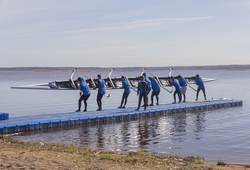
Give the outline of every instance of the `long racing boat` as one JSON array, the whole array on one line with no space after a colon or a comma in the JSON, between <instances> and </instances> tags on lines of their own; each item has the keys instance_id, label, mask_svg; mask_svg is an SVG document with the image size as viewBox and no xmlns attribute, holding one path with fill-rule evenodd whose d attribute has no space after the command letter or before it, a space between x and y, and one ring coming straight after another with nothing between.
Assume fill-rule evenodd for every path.
<instances>
[{"instance_id":1,"label":"long racing boat","mask_svg":"<svg viewBox=\"0 0 250 170\"><path fill-rule=\"evenodd\" d=\"M72 72L72 73L69 80L63 81L54 81L47 83L36 84L19 86L11 87L13 89L29 89L50 90L78 90L79 88L79 83L77 80L73 80L73 76L77 69L76 67ZM103 79L105 82L105 88L108 90L116 89L120 89L122 86L122 79L120 78L111 78L111 74L116 69L112 68L108 76L108 77ZM171 68L168 76L166 77L160 77L152 75L158 82L161 87L170 92L172 92L165 88L170 84L171 74L173 68ZM137 89L139 81L140 81L140 77L126 77L128 80L132 89L135 90ZM98 79L96 78L87 78L85 79L90 89L91 90L95 90L97 85ZM196 78L194 77L184 77L186 80L188 85L192 84L196 84ZM218 80L217 79L209 78L202 78L202 79L204 83L214 81ZM145 73L146 68L143 68L142 74L144 71ZM118 73L121 75L119 72Z\"/></svg>"}]
</instances>

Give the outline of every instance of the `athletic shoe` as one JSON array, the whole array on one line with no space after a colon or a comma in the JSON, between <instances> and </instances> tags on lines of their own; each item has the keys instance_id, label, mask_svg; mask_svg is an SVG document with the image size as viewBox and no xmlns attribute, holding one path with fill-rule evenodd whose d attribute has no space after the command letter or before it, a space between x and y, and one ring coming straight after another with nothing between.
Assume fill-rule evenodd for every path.
<instances>
[{"instance_id":1,"label":"athletic shoe","mask_svg":"<svg viewBox=\"0 0 250 170\"><path fill-rule=\"evenodd\" d=\"M83 110L83 112L87 112L87 110Z\"/></svg>"},{"instance_id":2,"label":"athletic shoe","mask_svg":"<svg viewBox=\"0 0 250 170\"><path fill-rule=\"evenodd\" d=\"M144 111L146 111L146 108L144 108Z\"/></svg>"},{"instance_id":3,"label":"athletic shoe","mask_svg":"<svg viewBox=\"0 0 250 170\"><path fill-rule=\"evenodd\" d=\"M120 108L124 108L121 106L117 107Z\"/></svg>"},{"instance_id":4,"label":"athletic shoe","mask_svg":"<svg viewBox=\"0 0 250 170\"><path fill-rule=\"evenodd\" d=\"M125 108L125 106L121 107L124 108Z\"/></svg>"},{"instance_id":5,"label":"athletic shoe","mask_svg":"<svg viewBox=\"0 0 250 170\"><path fill-rule=\"evenodd\" d=\"M174 104L176 104L176 102L171 103Z\"/></svg>"},{"instance_id":6,"label":"athletic shoe","mask_svg":"<svg viewBox=\"0 0 250 170\"><path fill-rule=\"evenodd\" d=\"M178 103L182 103L180 102L182 101L178 102Z\"/></svg>"},{"instance_id":7,"label":"athletic shoe","mask_svg":"<svg viewBox=\"0 0 250 170\"><path fill-rule=\"evenodd\" d=\"M185 101L184 99L183 103L187 102Z\"/></svg>"},{"instance_id":8,"label":"athletic shoe","mask_svg":"<svg viewBox=\"0 0 250 170\"><path fill-rule=\"evenodd\" d=\"M159 103L156 103L156 105L159 105Z\"/></svg>"},{"instance_id":9,"label":"athletic shoe","mask_svg":"<svg viewBox=\"0 0 250 170\"><path fill-rule=\"evenodd\" d=\"M80 112L80 110L76 110L75 112Z\"/></svg>"},{"instance_id":10,"label":"athletic shoe","mask_svg":"<svg viewBox=\"0 0 250 170\"><path fill-rule=\"evenodd\" d=\"M102 109L98 109L95 111L102 111Z\"/></svg>"},{"instance_id":11,"label":"athletic shoe","mask_svg":"<svg viewBox=\"0 0 250 170\"><path fill-rule=\"evenodd\" d=\"M150 106L155 106L152 104L150 104Z\"/></svg>"},{"instance_id":12,"label":"athletic shoe","mask_svg":"<svg viewBox=\"0 0 250 170\"><path fill-rule=\"evenodd\" d=\"M138 107L135 111L139 111Z\"/></svg>"}]
</instances>

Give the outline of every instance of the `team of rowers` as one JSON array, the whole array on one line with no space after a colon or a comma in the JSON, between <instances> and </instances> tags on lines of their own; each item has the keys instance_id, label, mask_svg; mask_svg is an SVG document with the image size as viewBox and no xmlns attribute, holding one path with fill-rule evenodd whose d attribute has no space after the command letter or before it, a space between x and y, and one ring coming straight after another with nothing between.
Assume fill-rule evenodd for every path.
<instances>
[{"instance_id":1,"label":"team of rowers","mask_svg":"<svg viewBox=\"0 0 250 170\"><path fill-rule=\"evenodd\" d=\"M154 104L153 99L155 95L157 103L155 104L159 105L159 98L158 96L160 92L161 88L157 80L153 77L147 77L145 72L140 77L140 79L137 90L137 96L139 96L139 100L137 109L134 111L138 111L140 109L142 97L144 101L144 111L148 105L148 95L152 89L151 100L151 104L148 106L153 106ZM183 102L186 102L186 95L185 95L187 88L187 83L184 77L180 75L176 76L178 77L171 77L170 80L170 84L167 86L174 86L175 88L174 95L173 93L174 100L173 104L176 104L176 95L178 96L179 102L177 103L182 103L182 94L183 96ZM84 103L85 108L82 112L87 112L87 101L90 96L91 92L87 83L85 79L80 77L76 80L80 83L79 89L81 90L81 96L78 101L78 110L74 111L76 112L80 112L82 100ZM97 111L102 111L102 97L106 94L105 87L105 81L101 78L101 74L97 74L98 82L95 88L96 89L98 89L97 98L97 103L98 107ZM121 104L118 108L125 108L125 107L127 103L127 99L131 91L130 84L128 80L123 76L121 77L122 81L122 85L121 89L125 89L122 97ZM198 100L198 95L201 89L202 90L204 95L204 97L205 101L206 99L205 87L202 78L200 78L198 74L195 76L196 80L196 85L198 85L198 87L196 95L196 100Z\"/></svg>"}]
</instances>

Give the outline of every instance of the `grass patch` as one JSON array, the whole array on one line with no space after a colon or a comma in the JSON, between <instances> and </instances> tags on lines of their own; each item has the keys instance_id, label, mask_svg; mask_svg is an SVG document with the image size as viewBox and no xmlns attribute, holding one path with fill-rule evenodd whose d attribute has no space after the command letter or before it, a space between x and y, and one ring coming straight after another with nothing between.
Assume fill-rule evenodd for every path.
<instances>
[{"instance_id":1,"label":"grass patch","mask_svg":"<svg viewBox=\"0 0 250 170\"><path fill-rule=\"evenodd\" d=\"M227 164L221 161L219 161L218 160L217 165L222 166L228 165Z\"/></svg>"},{"instance_id":2,"label":"grass patch","mask_svg":"<svg viewBox=\"0 0 250 170\"><path fill-rule=\"evenodd\" d=\"M96 168L96 164L100 164L99 169L106 169L102 166L105 165L116 168L118 166L125 170L138 169L189 169L191 170L202 169L206 170L219 169L221 165L226 165L224 162L220 161L215 165L211 166L204 163L204 159L197 157L182 157L174 156L173 153L167 153L169 154L159 156L151 155L148 151L144 150L132 151L128 154L120 154L109 152L104 152L93 150L91 145L89 148L79 147L73 145L55 144L47 142L44 143L28 142L13 139L12 136L0 135L0 155L2 150L13 150L19 154L17 155L28 157L29 154L33 155L35 152L37 159L47 160L48 157L50 162L53 158L57 163L61 158L64 159L69 160L75 164L79 165L82 163L92 164ZM250 165L246 165L241 168L250 168ZM43 157L39 157L39 153L43 153ZM49 156L45 158L44 156L44 152ZM228 166L225 168L234 169Z\"/></svg>"}]
</instances>

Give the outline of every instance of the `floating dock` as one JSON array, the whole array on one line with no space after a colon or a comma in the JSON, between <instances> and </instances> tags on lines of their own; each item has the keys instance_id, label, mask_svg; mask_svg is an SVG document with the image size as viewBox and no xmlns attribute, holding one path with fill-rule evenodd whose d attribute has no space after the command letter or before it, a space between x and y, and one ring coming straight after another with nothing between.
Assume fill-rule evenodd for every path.
<instances>
[{"instance_id":1,"label":"floating dock","mask_svg":"<svg viewBox=\"0 0 250 170\"><path fill-rule=\"evenodd\" d=\"M63 113L44 115L25 116L21 117L16 117L5 120L0 121L0 134L9 134L30 131L36 131L45 129L49 129L61 127L74 126L78 125L87 124L106 122L120 121L125 120L130 120L145 117L158 116L176 113L181 113L201 111L241 106L243 105L243 101L237 100L210 100L212 101L194 102L189 102L177 104L166 104L151 106L147 107L147 111L135 111L135 107L133 107L122 109L110 109L102 111L75 112L69 113ZM6 116L5 119L10 116L5 113L1 115ZM140 109L143 110L143 108Z\"/></svg>"},{"instance_id":2,"label":"floating dock","mask_svg":"<svg viewBox=\"0 0 250 170\"><path fill-rule=\"evenodd\" d=\"M5 120L9 119L9 114L8 113L4 113L0 112L0 122L1 120Z\"/></svg>"}]
</instances>

